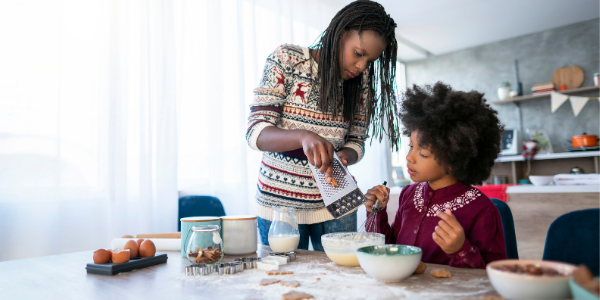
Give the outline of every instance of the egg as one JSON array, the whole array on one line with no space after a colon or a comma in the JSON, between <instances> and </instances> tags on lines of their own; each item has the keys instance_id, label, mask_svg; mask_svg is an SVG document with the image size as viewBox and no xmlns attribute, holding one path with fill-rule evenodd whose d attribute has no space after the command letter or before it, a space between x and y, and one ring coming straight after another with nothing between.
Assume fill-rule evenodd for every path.
<instances>
[{"instance_id":1,"label":"egg","mask_svg":"<svg viewBox=\"0 0 600 300\"><path fill-rule=\"evenodd\" d=\"M130 249L130 258L133 258L138 256L138 244L133 240L128 240L123 247L125 249Z\"/></svg>"},{"instance_id":2,"label":"egg","mask_svg":"<svg viewBox=\"0 0 600 300\"><path fill-rule=\"evenodd\" d=\"M112 262L115 263L124 263L129 261L130 257L130 249L114 249L116 250L112 250Z\"/></svg>"},{"instance_id":3,"label":"egg","mask_svg":"<svg viewBox=\"0 0 600 300\"><path fill-rule=\"evenodd\" d=\"M98 249L100 250L96 250L93 255L93 259L94 263L99 264L103 264L108 263L111 259L111 252L108 251L103 249Z\"/></svg>"},{"instance_id":4,"label":"egg","mask_svg":"<svg viewBox=\"0 0 600 300\"><path fill-rule=\"evenodd\" d=\"M144 240L145 239L139 239L137 240L138 250L140 248L141 244Z\"/></svg>"},{"instance_id":5,"label":"egg","mask_svg":"<svg viewBox=\"0 0 600 300\"><path fill-rule=\"evenodd\" d=\"M146 240L141 243L141 244L139 251L141 257L152 257L154 256L156 252L156 248L154 244L151 240Z\"/></svg>"}]
</instances>

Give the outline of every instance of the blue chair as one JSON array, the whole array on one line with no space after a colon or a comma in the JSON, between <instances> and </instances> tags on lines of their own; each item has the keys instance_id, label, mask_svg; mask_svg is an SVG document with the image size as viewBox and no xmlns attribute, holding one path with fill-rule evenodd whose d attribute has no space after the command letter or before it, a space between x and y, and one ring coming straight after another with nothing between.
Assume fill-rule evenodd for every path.
<instances>
[{"instance_id":1,"label":"blue chair","mask_svg":"<svg viewBox=\"0 0 600 300\"><path fill-rule=\"evenodd\" d=\"M508 205L504 202L498 199L494 198L490 198L500 213L501 219L504 235L506 250L508 259L519 259L518 254L516 237L513 217L510 209Z\"/></svg>"},{"instance_id":2,"label":"blue chair","mask_svg":"<svg viewBox=\"0 0 600 300\"><path fill-rule=\"evenodd\" d=\"M545 244L543 256L543 260L548 260L565 262L570 263L575 265L584 264L590 269L595 276L599 276L599 260L600 252L599 248L600 232L600 220L599 222L600 209L585 209L567 213L559 217L550 225Z\"/></svg>"},{"instance_id":3,"label":"blue chair","mask_svg":"<svg viewBox=\"0 0 600 300\"><path fill-rule=\"evenodd\" d=\"M213 216L220 217L226 215L223 206L221 202L218 198L210 196L184 196L179 198L179 210L178 227L178 231L181 231L181 222L179 221L181 218L195 216Z\"/></svg>"}]
</instances>

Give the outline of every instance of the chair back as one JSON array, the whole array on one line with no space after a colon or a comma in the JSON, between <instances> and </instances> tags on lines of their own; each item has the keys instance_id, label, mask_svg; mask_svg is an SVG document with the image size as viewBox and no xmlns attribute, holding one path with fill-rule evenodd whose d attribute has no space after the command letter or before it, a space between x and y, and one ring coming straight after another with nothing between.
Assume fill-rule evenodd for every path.
<instances>
[{"instance_id":1,"label":"chair back","mask_svg":"<svg viewBox=\"0 0 600 300\"><path fill-rule=\"evenodd\" d=\"M210 196L183 196L179 198L178 229L178 231L181 231L181 224L180 219L185 217L208 216L220 217L226 215L223 206L221 202L218 198Z\"/></svg>"},{"instance_id":2,"label":"chair back","mask_svg":"<svg viewBox=\"0 0 600 300\"><path fill-rule=\"evenodd\" d=\"M498 199L494 198L490 198L500 213L501 219L504 235L506 250L508 259L519 259L518 254L516 237L513 217L510 209L508 205L504 202Z\"/></svg>"}]
</instances>

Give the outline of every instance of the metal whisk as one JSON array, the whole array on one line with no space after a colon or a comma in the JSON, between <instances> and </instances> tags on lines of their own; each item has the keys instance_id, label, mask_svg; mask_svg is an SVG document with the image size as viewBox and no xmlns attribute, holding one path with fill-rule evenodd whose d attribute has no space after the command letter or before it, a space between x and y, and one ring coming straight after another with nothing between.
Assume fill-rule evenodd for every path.
<instances>
[{"instance_id":1,"label":"metal whisk","mask_svg":"<svg viewBox=\"0 0 600 300\"><path fill-rule=\"evenodd\" d=\"M376 200L372 208L372 212L365 221L364 223L359 226L357 233L354 238L361 237L366 233L371 232L378 232L378 227L377 216L378 212L382 209L382 205L378 198ZM384 181L383 186L387 186L387 181Z\"/></svg>"}]
</instances>

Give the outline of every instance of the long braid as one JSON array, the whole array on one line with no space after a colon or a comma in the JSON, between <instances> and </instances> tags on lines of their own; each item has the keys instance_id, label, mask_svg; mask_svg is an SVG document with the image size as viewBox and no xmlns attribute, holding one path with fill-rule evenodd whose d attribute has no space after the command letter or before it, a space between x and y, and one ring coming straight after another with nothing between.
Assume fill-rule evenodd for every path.
<instances>
[{"instance_id":1,"label":"long braid","mask_svg":"<svg viewBox=\"0 0 600 300\"><path fill-rule=\"evenodd\" d=\"M359 36L365 31L369 30L378 34L386 44L386 48L378 59L368 67L368 89L366 105L366 123L372 138L377 138L380 142L386 134L394 151L399 147L400 134L395 92L396 88L396 59L398 46L395 36L396 23L379 3L367 0L358 0L349 4L337 13L319 39L309 48L318 50L319 64L316 82L319 86L319 107L323 113L332 113L335 118L340 114L340 105L342 117L352 125L355 113L358 111L362 94L362 75L345 81L341 81L338 60L342 46L342 37L345 31L357 29Z\"/></svg>"}]
</instances>

